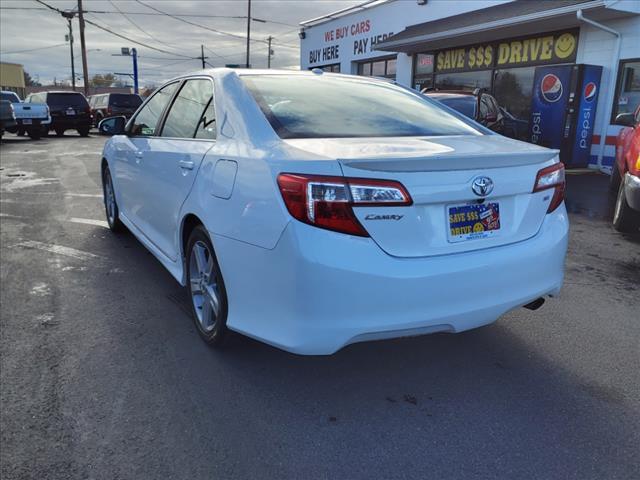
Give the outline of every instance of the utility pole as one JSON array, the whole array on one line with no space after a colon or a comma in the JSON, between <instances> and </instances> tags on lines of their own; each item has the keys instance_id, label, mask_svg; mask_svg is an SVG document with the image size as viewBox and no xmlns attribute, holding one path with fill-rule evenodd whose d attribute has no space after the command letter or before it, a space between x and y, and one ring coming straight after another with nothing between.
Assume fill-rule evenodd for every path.
<instances>
[{"instance_id":1,"label":"utility pole","mask_svg":"<svg viewBox=\"0 0 640 480\"><path fill-rule=\"evenodd\" d=\"M196 57L197 59L201 59L202 63L202 68L204 69L206 68L205 61L205 60L210 57L205 57L204 54L204 47L205 46L201 45L201 55L200 57Z\"/></svg>"},{"instance_id":2,"label":"utility pole","mask_svg":"<svg viewBox=\"0 0 640 480\"><path fill-rule=\"evenodd\" d=\"M69 34L68 34L70 46L71 64L72 89L75 91L76 89L76 82L74 60L73 41L72 20L74 16L74 12L63 12L62 15L68 21Z\"/></svg>"},{"instance_id":3,"label":"utility pole","mask_svg":"<svg viewBox=\"0 0 640 480\"><path fill-rule=\"evenodd\" d=\"M271 36L270 35L267 39L268 43L268 57L267 68L270 69L271 67L271 57L273 53L271 46L272 41L273 37Z\"/></svg>"},{"instance_id":4,"label":"utility pole","mask_svg":"<svg viewBox=\"0 0 640 480\"><path fill-rule=\"evenodd\" d=\"M251 0L248 0L247 26L246 52L246 68L250 68L250 38L251 16Z\"/></svg>"},{"instance_id":5,"label":"utility pole","mask_svg":"<svg viewBox=\"0 0 640 480\"><path fill-rule=\"evenodd\" d=\"M78 0L78 8L79 26L81 47L82 59L84 82L84 93L87 97L89 93L89 78L87 62L87 56L84 31L85 25L84 21L83 14L82 0Z\"/></svg>"}]
</instances>

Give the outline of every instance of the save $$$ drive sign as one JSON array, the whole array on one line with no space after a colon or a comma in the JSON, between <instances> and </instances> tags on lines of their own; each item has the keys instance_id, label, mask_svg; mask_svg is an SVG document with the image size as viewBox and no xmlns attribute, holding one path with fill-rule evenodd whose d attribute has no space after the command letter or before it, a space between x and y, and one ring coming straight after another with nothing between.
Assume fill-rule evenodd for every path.
<instances>
[{"instance_id":1,"label":"save $$$ drive sign","mask_svg":"<svg viewBox=\"0 0 640 480\"><path fill-rule=\"evenodd\" d=\"M435 71L440 73L479 70L495 68L565 63L574 63L576 58L578 39L578 30L571 30L544 34L531 37L524 37L458 48L442 50L435 53Z\"/></svg>"}]
</instances>

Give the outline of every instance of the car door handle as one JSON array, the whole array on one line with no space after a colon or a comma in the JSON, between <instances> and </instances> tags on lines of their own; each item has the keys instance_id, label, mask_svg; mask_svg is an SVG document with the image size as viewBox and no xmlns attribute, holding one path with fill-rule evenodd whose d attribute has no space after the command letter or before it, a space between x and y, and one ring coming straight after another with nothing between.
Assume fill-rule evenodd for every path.
<instances>
[{"instance_id":1,"label":"car door handle","mask_svg":"<svg viewBox=\"0 0 640 480\"><path fill-rule=\"evenodd\" d=\"M180 168L192 170L194 167L194 162L192 161L181 160L179 163Z\"/></svg>"}]
</instances>

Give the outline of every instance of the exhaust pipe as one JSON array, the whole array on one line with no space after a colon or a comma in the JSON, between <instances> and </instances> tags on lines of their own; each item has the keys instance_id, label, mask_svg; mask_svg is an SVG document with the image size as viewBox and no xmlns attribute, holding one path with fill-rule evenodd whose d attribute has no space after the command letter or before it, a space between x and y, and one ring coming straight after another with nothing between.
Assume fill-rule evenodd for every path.
<instances>
[{"instance_id":1,"label":"exhaust pipe","mask_svg":"<svg viewBox=\"0 0 640 480\"><path fill-rule=\"evenodd\" d=\"M544 298L540 297L539 298L523 306L525 308L531 310L536 310L540 308L545 302Z\"/></svg>"}]
</instances>

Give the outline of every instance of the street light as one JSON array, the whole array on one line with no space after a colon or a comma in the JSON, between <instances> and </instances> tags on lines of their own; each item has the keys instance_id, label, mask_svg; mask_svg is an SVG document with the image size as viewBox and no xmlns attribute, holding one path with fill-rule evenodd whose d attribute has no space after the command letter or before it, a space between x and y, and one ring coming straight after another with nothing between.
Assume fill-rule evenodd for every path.
<instances>
[{"instance_id":1,"label":"street light","mask_svg":"<svg viewBox=\"0 0 640 480\"><path fill-rule=\"evenodd\" d=\"M67 20L68 24L69 33L64 37L69 41L70 45L71 69L72 84L72 88L75 92L76 87L76 83L74 61L73 43L72 20L76 13L72 12L65 11L60 14Z\"/></svg>"},{"instance_id":2,"label":"street light","mask_svg":"<svg viewBox=\"0 0 640 480\"><path fill-rule=\"evenodd\" d=\"M133 61L133 75L132 75L134 83L134 93L137 94L139 93L138 76L137 52L136 48L122 47L121 50L121 54L114 54L111 56L131 56Z\"/></svg>"}]
</instances>

